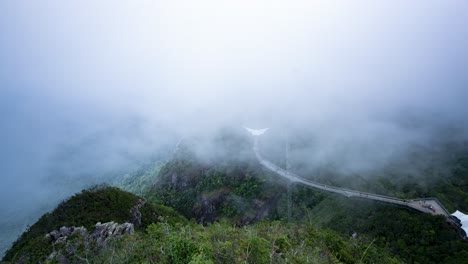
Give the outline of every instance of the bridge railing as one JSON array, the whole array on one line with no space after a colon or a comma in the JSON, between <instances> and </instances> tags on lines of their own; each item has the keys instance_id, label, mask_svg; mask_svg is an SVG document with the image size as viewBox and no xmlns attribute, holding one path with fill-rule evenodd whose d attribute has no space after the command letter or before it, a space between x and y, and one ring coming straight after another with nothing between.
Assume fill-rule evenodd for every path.
<instances>
[{"instance_id":1,"label":"bridge railing","mask_svg":"<svg viewBox=\"0 0 468 264\"><path fill-rule=\"evenodd\" d=\"M410 202L425 200L429 201L430 200L435 201L442 209L447 216L451 215L449 212L437 198L433 197L428 198L408 199L403 199L377 194L358 191L324 184L303 178L295 174L285 170L276 165L269 161L264 159L258 152L258 144L254 150L256 155L256 156L260 163L279 174L282 174L286 177L295 180L296 182L311 186L312 185L320 189L344 195L351 196L356 196L376 200L384 201L397 204L410 206Z\"/></svg>"},{"instance_id":2,"label":"bridge railing","mask_svg":"<svg viewBox=\"0 0 468 264\"><path fill-rule=\"evenodd\" d=\"M266 160L258 153L258 149L255 149L255 153L259 161L266 166L278 173L285 174L289 178L294 178L304 182L310 184L322 187L323 189L327 189L331 191L336 191L334 192L342 194L346 193L361 196L365 196L385 199L386 200L393 201L399 204L408 203L408 200L382 195L364 192L349 189L338 187L328 185L313 181L303 178L297 175L285 170L274 164Z\"/></svg>"},{"instance_id":3,"label":"bridge railing","mask_svg":"<svg viewBox=\"0 0 468 264\"><path fill-rule=\"evenodd\" d=\"M431 200L436 202L444 211L447 215L451 215L451 214L445 207L439 199L435 197L427 197L425 198L411 199L415 201L422 200L429 201Z\"/></svg>"},{"instance_id":4,"label":"bridge railing","mask_svg":"<svg viewBox=\"0 0 468 264\"><path fill-rule=\"evenodd\" d=\"M344 195L351 196L349 195L357 196L369 199L378 200L409 207L419 210L422 210L415 205L411 202L422 201L433 201L437 203L444 212L447 220L451 223L458 228L460 235L464 240L468 240L467 235L464 230L460 228L461 224L453 219L450 213L436 197L423 198L411 199L403 199L382 195L364 192L338 187L331 186L306 179L292 173L283 169L269 161L263 159L258 150L258 142L256 139L253 149L257 158L260 163L269 169L295 182L314 187L320 189L333 192Z\"/></svg>"}]
</instances>

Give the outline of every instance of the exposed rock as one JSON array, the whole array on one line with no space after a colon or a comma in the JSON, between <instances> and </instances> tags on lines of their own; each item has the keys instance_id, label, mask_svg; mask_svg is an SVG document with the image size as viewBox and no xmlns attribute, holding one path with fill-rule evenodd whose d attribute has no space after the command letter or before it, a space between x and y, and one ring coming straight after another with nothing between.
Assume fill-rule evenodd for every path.
<instances>
[{"instance_id":1,"label":"exposed rock","mask_svg":"<svg viewBox=\"0 0 468 264\"><path fill-rule=\"evenodd\" d=\"M69 236L76 234L83 240L85 239L88 233L85 227L66 227L64 226L60 228L60 231L54 230L46 235L46 238L52 243L54 250L47 258L48 261L54 260L60 263L67 263L65 255L70 255L74 254L77 250L79 243L70 241ZM55 251L56 245L65 245L58 248L63 248L64 253Z\"/></svg>"},{"instance_id":2,"label":"exposed rock","mask_svg":"<svg viewBox=\"0 0 468 264\"><path fill-rule=\"evenodd\" d=\"M60 231L54 230L45 236L54 247L54 251L48 256L47 260L54 260L60 263L65 263L66 256L74 255L77 251L80 245L93 243L99 247L104 246L109 239L123 236L125 234L134 234L134 225L131 223L127 223L119 224L114 222L102 223L98 222L94 231L90 235L85 227L61 227ZM58 245L61 244L59 252L55 251L55 245ZM74 239L70 240L70 236L77 235L78 239Z\"/></svg>"},{"instance_id":3,"label":"exposed rock","mask_svg":"<svg viewBox=\"0 0 468 264\"><path fill-rule=\"evenodd\" d=\"M64 237L68 236L68 235L72 234L73 230L74 232L74 227L70 227L70 228L63 226L62 226L59 231L60 231L61 236Z\"/></svg>"},{"instance_id":4,"label":"exposed rock","mask_svg":"<svg viewBox=\"0 0 468 264\"><path fill-rule=\"evenodd\" d=\"M59 237L54 243L54 244L58 244L63 243L64 245L67 241L67 237Z\"/></svg>"},{"instance_id":5,"label":"exposed rock","mask_svg":"<svg viewBox=\"0 0 468 264\"><path fill-rule=\"evenodd\" d=\"M83 236L87 235L87 231L86 228L82 227L77 227L75 228L73 233L77 233L82 236Z\"/></svg>"},{"instance_id":6,"label":"exposed rock","mask_svg":"<svg viewBox=\"0 0 468 264\"><path fill-rule=\"evenodd\" d=\"M87 236L87 229L83 227L79 227L77 228L73 226L71 227L66 227L64 226L60 228L60 231L54 230L45 236L50 242L54 244L59 243L64 243L67 241L67 237L73 234L77 234L83 237Z\"/></svg>"},{"instance_id":7,"label":"exposed rock","mask_svg":"<svg viewBox=\"0 0 468 264\"><path fill-rule=\"evenodd\" d=\"M60 232L56 231L58 230L53 230L53 231L47 234L46 233L46 238L53 242L57 240L61 235Z\"/></svg>"},{"instance_id":8,"label":"exposed rock","mask_svg":"<svg viewBox=\"0 0 468 264\"><path fill-rule=\"evenodd\" d=\"M114 237L120 237L125 234L134 234L134 225L131 223L125 223L120 225L114 222L102 223L98 222L94 231L91 235L88 236L87 241L95 241L99 245L103 245L109 238Z\"/></svg>"},{"instance_id":9,"label":"exposed rock","mask_svg":"<svg viewBox=\"0 0 468 264\"><path fill-rule=\"evenodd\" d=\"M141 219L142 217L140 210L144 205L147 202L143 199L139 199L136 205L130 209L130 212L132 216L131 218L131 222L134 226L139 227L141 227L142 221Z\"/></svg>"}]
</instances>

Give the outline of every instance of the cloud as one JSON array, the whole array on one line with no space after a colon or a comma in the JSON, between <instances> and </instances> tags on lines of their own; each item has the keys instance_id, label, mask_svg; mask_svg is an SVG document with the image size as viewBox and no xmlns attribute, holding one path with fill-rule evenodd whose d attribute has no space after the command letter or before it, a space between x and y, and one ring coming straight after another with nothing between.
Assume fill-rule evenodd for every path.
<instances>
[{"instance_id":1,"label":"cloud","mask_svg":"<svg viewBox=\"0 0 468 264\"><path fill-rule=\"evenodd\" d=\"M2 179L0 198L5 201L24 197L19 202L0 205L1 212L20 206L34 207L37 201L50 195L44 180L49 179L51 172L65 172L70 175L99 174L152 155L153 150L166 150L181 138L201 135L208 138L224 127L271 127L270 133L288 130L293 136L314 138L313 147L304 150L314 162L344 161L348 169L361 170L378 165L402 153L411 144L428 142L443 128L455 126L465 132L467 127L468 67L468 7L466 1L311 1L256 0L252 1L134 1L125 3L112 1L44 1L3 1L0 5L0 115L2 126L0 133Z\"/></svg>"}]
</instances>

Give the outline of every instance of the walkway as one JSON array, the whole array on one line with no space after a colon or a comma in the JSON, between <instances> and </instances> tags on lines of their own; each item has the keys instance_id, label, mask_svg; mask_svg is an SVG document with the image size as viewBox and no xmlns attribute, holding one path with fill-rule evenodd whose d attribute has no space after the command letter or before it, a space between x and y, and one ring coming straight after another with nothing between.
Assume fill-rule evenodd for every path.
<instances>
[{"instance_id":1,"label":"walkway","mask_svg":"<svg viewBox=\"0 0 468 264\"><path fill-rule=\"evenodd\" d=\"M255 141L253 149L257 159L261 165L280 176L285 178L294 183L299 183L314 188L347 196L348 197L355 197L373 200L383 202L395 204L412 208L416 210L434 215L443 215L449 218L450 214L437 198L417 199L401 199L393 197L369 193L346 189L323 184L302 178L299 176L283 169L262 157L259 152L258 143L258 137L255 137Z\"/></svg>"}]
</instances>

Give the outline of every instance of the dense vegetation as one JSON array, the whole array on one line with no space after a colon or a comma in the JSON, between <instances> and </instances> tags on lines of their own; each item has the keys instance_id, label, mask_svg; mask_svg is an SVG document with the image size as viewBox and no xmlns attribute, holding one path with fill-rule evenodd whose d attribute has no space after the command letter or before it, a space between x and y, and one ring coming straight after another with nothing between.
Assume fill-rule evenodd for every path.
<instances>
[{"instance_id":1,"label":"dense vegetation","mask_svg":"<svg viewBox=\"0 0 468 264\"><path fill-rule=\"evenodd\" d=\"M327 229L318 229L311 225L279 222L262 222L244 227L235 227L223 221L205 226L193 223L175 225L162 222L150 225L144 232L114 240L94 255L88 255L87 261L91 263L106 263L110 260L116 263L178 263L182 264L191 263L390 263L400 263L397 258L390 255L387 250L373 246L371 241L356 239L344 239L334 232ZM85 256L87 252L77 252L77 254Z\"/></svg>"},{"instance_id":2,"label":"dense vegetation","mask_svg":"<svg viewBox=\"0 0 468 264\"><path fill-rule=\"evenodd\" d=\"M407 209L376 202L344 197L296 185L291 185L262 168L249 153L250 145L241 139L230 137L219 139L230 152L212 159L200 158L189 148L182 146L170 161L149 163L135 172L115 181L117 186L142 196L147 201L141 209L142 224L135 234L113 240L104 247L93 251L92 257L84 252L77 252L87 256L86 262L106 263L110 258L115 262L164 263L396 263L464 263L468 257L468 243L460 239L455 229L447 223L444 217L436 217ZM429 166L414 165L427 174L427 181L422 184L414 171L399 173L395 163L373 177L357 177L351 182L349 177L329 172L320 174L315 179L331 184L405 198L437 196L452 212L456 209L468 211L468 147L463 144L430 153L432 160ZM138 202L139 196L111 187L88 189L59 205L56 210L45 215L25 232L7 253L4 260L12 262L25 255L31 260L43 260L53 249L43 241L44 234L62 226L84 226L91 229L97 222L113 221L123 223L131 219L130 208ZM427 157L420 151L414 154L419 160ZM83 262L83 258L72 261Z\"/></svg>"},{"instance_id":3,"label":"dense vegetation","mask_svg":"<svg viewBox=\"0 0 468 264\"><path fill-rule=\"evenodd\" d=\"M373 241L363 238L352 238L344 237L327 228L318 228L314 225L297 222L264 221L249 226L237 227L226 221L206 225L206 226L189 222L169 208L153 204L146 204L142 209L142 226L135 234L111 239L102 248L90 247L84 238L74 235L69 238L76 245L72 254L66 254L66 262L79 262L102 263L111 260L117 263L228 263L285 263L289 262L302 263L372 263L378 261L389 263L400 263L396 257L392 257L387 249L372 246ZM68 248L54 246L44 235L63 226L84 226L92 230L96 222L106 221L127 222L130 217L130 209L139 200L137 196L113 187L96 187L77 194L60 204L53 212L46 214L26 232L19 239L4 257L4 261L27 263L44 262L51 252L64 251Z\"/></svg>"},{"instance_id":4,"label":"dense vegetation","mask_svg":"<svg viewBox=\"0 0 468 264\"><path fill-rule=\"evenodd\" d=\"M462 263L467 256L468 250L468 244L460 238L455 229L447 223L443 216L433 216L404 208L355 199L350 200L344 197L329 197L318 206L311 210L311 221L317 225L331 228L343 234L353 232L376 239L375 243L380 246L388 246L394 254L396 254L409 263Z\"/></svg>"},{"instance_id":5,"label":"dense vegetation","mask_svg":"<svg viewBox=\"0 0 468 264\"><path fill-rule=\"evenodd\" d=\"M4 261L12 261L26 255L30 262L42 261L51 252L51 245L44 242L44 235L63 226L69 227L74 226L78 227L83 226L91 231L97 222L107 222L111 221L122 223L131 221L132 216L129 210L137 204L139 197L131 193L123 191L114 187L100 186L96 186L73 196L69 199L58 205L56 209L51 212L44 215L21 236L6 253L4 257ZM142 216L142 223L141 228L144 228L150 224L157 221L160 216L166 217L167 221L174 223L179 222L183 224L186 220L170 208L160 205L147 203L140 209Z\"/></svg>"},{"instance_id":6,"label":"dense vegetation","mask_svg":"<svg viewBox=\"0 0 468 264\"><path fill-rule=\"evenodd\" d=\"M461 239L456 229L447 223L444 217L435 217L407 209L355 198L351 199L299 186L290 186L277 177L262 169L257 163L246 160L221 166L201 161L186 153L164 165L160 171L157 184L145 195L166 205L174 208L188 218L193 218L202 223L228 219L232 223L240 226L264 219L271 221L285 219L296 221L309 221L319 226L331 228L348 237L355 233L368 238L375 238L375 244L381 247L388 247L405 261L413 263L462 263L468 254L468 244ZM360 179L363 183L358 189L406 198L423 197L438 197L445 202L449 210L466 210L468 198L468 186L466 182L468 174L468 154L466 146L462 145L427 154L434 160L426 166L418 165L422 170L427 172L427 182L420 184L421 175L417 179L414 172L399 175L394 182L389 176L398 175L395 168L389 168L373 178ZM347 176L327 174L323 181L329 183L342 186L352 186ZM423 152L428 150L422 149L412 154L420 159L426 158Z\"/></svg>"}]
</instances>

